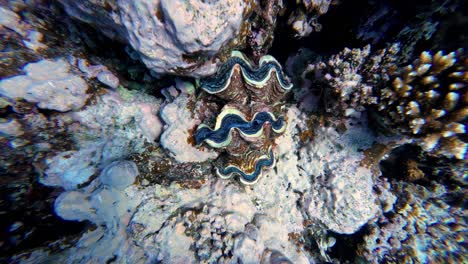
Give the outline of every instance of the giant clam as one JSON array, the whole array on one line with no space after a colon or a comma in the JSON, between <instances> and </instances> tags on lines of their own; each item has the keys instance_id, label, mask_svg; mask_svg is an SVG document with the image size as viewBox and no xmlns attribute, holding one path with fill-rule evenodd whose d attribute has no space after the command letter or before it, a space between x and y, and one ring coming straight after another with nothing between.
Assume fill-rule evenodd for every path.
<instances>
[{"instance_id":1,"label":"giant clam","mask_svg":"<svg viewBox=\"0 0 468 264\"><path fill-rule=\"evenodd\" d=\"M204 144L220 150L225 154L223 160L225 165L218 166L216 170L218 176L225 179L230 178L234 175L238 175L242 183L251 184L256 183L265 169L273 167L275 163L274 146L274 138L285 130L287 124L283 116L284 106L283 98L293 85L283 71L279 62L269 55L260 58L258 68L241 53L235 50L227 61L223 64L215 75L199 80L199 87L205 92L223 100L223 105L220 113L216 116L216 120L208 120L203 124L199 125L194 133L194 140L198 147Z\"/></svg>"}]
</instances>

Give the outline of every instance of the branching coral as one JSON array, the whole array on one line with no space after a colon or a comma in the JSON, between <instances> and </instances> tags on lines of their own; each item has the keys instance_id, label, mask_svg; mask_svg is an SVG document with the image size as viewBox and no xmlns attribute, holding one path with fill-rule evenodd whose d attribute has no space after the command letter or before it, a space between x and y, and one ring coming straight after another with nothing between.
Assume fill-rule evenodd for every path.
<instances>
[{"instance_id":1,"label":"branching coral","mask_svg":"<svg viewBox=\"0 0 468 264\"><path fill-rule=\"evenodd\" d=\"M422 138L422 146L427 150L434 150L442 154L459 159L465 159L467 144L459 135L466 135L466 130L468 110L468 74L466 70L468 66L468 61L463 50L458 50L445 55L440 51L433 55L429 52L424 52L411 64L402 68L397 68L390 74L391 84L384 88L376 91L379 99L378 104L379 115L383 118L386 125L397 129L399 132Z\"/></svg>"},{"instance_id":2,"label":"branching coral","mask_svg":"<svg viewBox=\"0 0 468 264\"><path fill-rule=\"evenodd\" d=\"M222 178L229 178L235 174L239 175L242 183L252 184L257 181L265 167L272 167L276 161L272 149L275 134L282 133L286 127L286 122L282 115L281 100L288 91L292 88L292 84L287 76L283 73L281 65L272 57L268 55L260 58L259 66L255 67L241 52L233 52L232 55L214 76L200 80L199 84L204 91L221 99L226 103L222 108L221 113L217 115L213 130L207 123L198 126L194 134L194 141L198 145L205 143L214 148L220 148L225 152L228 166L217 168L217 174Z\"/></svg>"},{"instance_id":3,"label":"branching coral","mask_svg":"<svg viewBox=\"0 0 468 264\"><path fill-rule=\"evenodd\" d=\"M468 75L466 71L468 64L465 52L461 49L446 55L440 51L431 56L431 52L425 51L412 64L402 67L398 66L397 62L400 55L399 45L395 44L388 48L370 54L370 46L360 49L347 49L332 57L327 61L309 65L305 71L315 76L314 82L323 87L322 100L325 106L325 110L339 116L347 116L368 109L374 125L384 131L406 135L416 140L427 150L450 157L464 159L466 155L466 130L468 110Z\"/></svg>"},{"instance_id":4,"label":"branching coral","mask_svg":"<svg viewBox=\"0 0 468 264\"><path fill-rule=\"evenodd\" d=\"M315 75L313 81L320 87L324 87L322 99L326 111L338 115L349 115L356 111L363 111L365 105L371 103L375 100L372 96L372 87L363 81L362 71L368 61L370 53L370 47L369 45L361 49L350 49L346 48L338 54L332 56L326 61L308 65L306 69L306 73Z\"/></svg>"}]
</instances>

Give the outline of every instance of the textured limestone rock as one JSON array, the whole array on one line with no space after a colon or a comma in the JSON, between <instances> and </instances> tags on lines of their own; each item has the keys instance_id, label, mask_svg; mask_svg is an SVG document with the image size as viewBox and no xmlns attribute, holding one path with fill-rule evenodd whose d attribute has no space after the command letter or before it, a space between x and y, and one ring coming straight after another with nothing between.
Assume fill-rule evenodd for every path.
<instances>
[{"instance_id":1,"label":"textured limestone rock","mask_svg":"<svg viewBox=\"0 0 468 264\"><path fill-rule=\"evenodd\" d=\"M0 94L13 100L16 98L21 98L29 102L36 103L39 108L49 109L64 112L71 110L78 110L83 106L90 95L86 93L88 87L85 81L81 77L70 72L70 64L65 60L60 58L56 60L44 60L34 63L27 64L23 69L27 74L4 79L0 81Z\"/></svg>"},{"instance_id":2,"label":"textured limestone rock","mask_svg":"<svg viewBox=\"0 0 468 264\"><path fill-rule=\"evenodd\" d=\"M162 129L162 124L156 114L159 109L159 101L154 98L130 92L122 88L119 92L112 91L99 97L96 104L87 107L80 111L68 113L60 118L69 123L75 123L67 127L68 132L72 135L78 150L65 151L47 159L44 174L40 179L43 184L53 186L61 186L67 189L75 189L79 185L85 183L98 174L99 170L113 161L124 158L131 154L143 151L145 142L152 142L158 138Z\"/></svg>"},{"instance_id":3,"label":"textured limestone rock","mask_svg":"<svg viewBox=\"0 0 468 264\"><path fill-rule=\"evenodd\" d=\"M178 162L202 162L207 160L216 158L218 154L214 151L202 150L197 149L195 146L189 143L190 139L192 136L191 132L201 121L192 117L192 115L186 107L190 100L195 100L193 95L182 94L173 101L173 102L166 105L161 109L161 117L166 124L160 140L162 146L169 151Z\"/></svg>"},{"instance_id":4,"label":"textured limestone rock","mask_svg":"<svg viewBox=\"0 0 468 264\"><path fill-rule=\"evenodd\" d=\"M68 14L94 26L108 36L130 44L139 54L142 61L153 71L160 74L170 74L199 76L212 74L216 69L216 62L214 58L221 48L238 37L244 16L251 7L249 1L236 0L218 1L183 0L148 0L126 1L115 0L99 1L81 1L61 0Z\"/></svg>"},{"instance_id":5,"label":"textured limestone rock","mask_svg":"<svg viewBox=\"0 0 468 264\"><path fill-rule=\"evenodd\" d=\"M369 148L374 140L373 136L363 127L351 127L346 133L340 135L332 128L319 128L314 139L299 150L299 165L302 169L300 173L312 178L311 190L305 194L303 200L305 210L311 219L317 219L336 233L352 234L379 212L375 202L376 198L373 192L372 170L363 166L361 162L365 157L360 150Z\"/></svg>"}]
</instances>

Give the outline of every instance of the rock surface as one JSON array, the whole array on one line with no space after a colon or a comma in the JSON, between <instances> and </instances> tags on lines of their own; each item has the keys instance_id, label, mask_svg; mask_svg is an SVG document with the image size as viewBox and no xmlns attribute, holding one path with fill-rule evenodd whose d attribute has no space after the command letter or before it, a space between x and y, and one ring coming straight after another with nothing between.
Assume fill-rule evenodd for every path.
<instances>
[{"instance_id":1,"label":"rock surface","mask_svg":"<svg viewBox=\"0 0 468 264\"><path fill-rule=\"evenodd\" d=\"M27 64L23 69L27 74L4 79L0 81L0 94L13 100L16 98L21 98L29 102L37 103L39 108L55 110L63 112L71 110L78 110L83 106L90 95L86 93L88 86L84 79L77 75L70 72L70 65L63 57L56 60L44 60L34 63Z\"/></svg>"},{"instance_id":2,"label":"rock surface","mask_svg":"<svg viewBox=\"0 0 468 264\"><path fill-rule=\"evenodd\" d=\"M214 73L217 63L215 56L231 41L238 37L244 16L250 7L249 1L235 0L219 1L183 0L156 0L118 1L114 0L102 1L80 1L60 0L68 14L94 26L109 37L120 40L131 45L139 54L140 58L148 68L159 74L169 74L195 76L205 76Z\"/></svg>"}]
</instances>

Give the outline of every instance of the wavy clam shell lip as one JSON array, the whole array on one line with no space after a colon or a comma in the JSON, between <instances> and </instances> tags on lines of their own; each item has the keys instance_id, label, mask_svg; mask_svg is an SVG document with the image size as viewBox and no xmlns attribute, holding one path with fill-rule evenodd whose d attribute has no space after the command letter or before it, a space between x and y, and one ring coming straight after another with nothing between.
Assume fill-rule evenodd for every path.
<instances>
[{"instance_id":1,"label":"wavy clam shell lip","mask_svg":"<svg viewBox=\"0 0 468 264\"><path fill-rule=\"evenodd\" d=\"M287 76L282 70L282 68L278 61L269 55L264 56L260 59L258 67L254 67L245 57L241 52L233 51L230 58L222 65L216 74L212 77L205 78L200 80L200 85L202 89L211 94L215 94L223 92L229 87L234 70L236 65L239 65L242 73L243 78L247 84L251 85L258 88L263 88L271 77L273 71L277 80L280 85L284 90L288 91L294 86Z\"/></svg>"},{"instance_id":2,"label":"wavy clam shell lip","mask_svg":"<svg viewBox=\"0 0 468 264\"><path fill-rule=\"evenodd\" d=\"M232 139L231 131L236 128L243 136L248 138L253 137L259 137L263 135L263 127L265 123L270 123L274 132L281 133L286 129L286 123L282 117L276 117L273 113L265 111L255 113L254 117L249 122L243 113L236 109L232 108L227 108L217 118L214 130L203 124L199 126L194 136L197 145L205 142L212 147L217 148L221 148L227 146L231 143Z\"/></svg>"},{"instance_id":3,"label":"wavy clam shell lip","mask_svg":"<svg viewBox=\"0 0 468 264\"><path fill-rule=\"evenodd\" d=\"M250 185L255 184L259 179L261 177L263 168L271 168L275 166L275 157L271 146L268 151L268 155L263 155L258 158L255 163L255 168L253 172L248 174L243 171L242 169L235 165L229 165L224 168L216 168L216 172L219 177L223 179L228 179L237 174L240 180L243 184Z\"/></svg>"}]
</instances>

